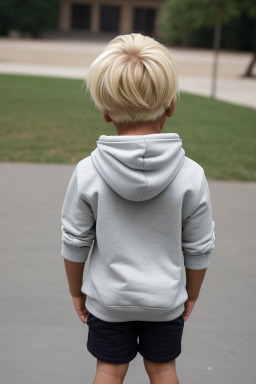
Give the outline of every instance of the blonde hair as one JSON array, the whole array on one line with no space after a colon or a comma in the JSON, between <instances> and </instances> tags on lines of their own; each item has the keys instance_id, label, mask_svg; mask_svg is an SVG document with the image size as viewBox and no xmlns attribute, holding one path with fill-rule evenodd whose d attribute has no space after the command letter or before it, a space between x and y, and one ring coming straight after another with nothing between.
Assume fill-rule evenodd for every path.
<instances>
[{"instance_id":1,"label":"blonde hair","mask_svg":"<svg viewBox=\"0 0 256 384\"><path fill-rule=\"evenodd\" d=\"M170 106L171 102L176 96L178 92L178 73L174 62L167 48L150 37L132 33L128 35L122 35L118 36L109 42L104 50L95 60L90 67L87 82L87 86L96 105L101 112L108 115L112 120L118 123L129 123L133 124L137 122L154 121L164 114L165 110Z\"/></svg>"}]
</instances>

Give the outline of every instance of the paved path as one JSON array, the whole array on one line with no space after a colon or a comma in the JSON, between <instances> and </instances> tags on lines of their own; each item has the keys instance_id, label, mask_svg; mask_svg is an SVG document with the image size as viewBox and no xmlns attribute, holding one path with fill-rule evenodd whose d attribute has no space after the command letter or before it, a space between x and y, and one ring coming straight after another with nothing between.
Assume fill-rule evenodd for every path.
<instances>
[{"instance_id":1,"label":"paved path","mask_svg":"<svg viewBox=\"0 0 256 384\"><path fill-rule=\"evenodd\" d=\"M93 60L102 50L107 42L97 41L62 41L34 40L22 40L0 39L0 73L35 75L85 79L88 69ZM219 59L217 94L218 99L238 104L256 108L256 79L245 79L242 76L250 61L251 57L251 53L221 52ZM181 90L205 96L209 96L211 92L211 82L213 53L209 50L186 50L178 48L173 50L173 54L178 65L180 76L180 80ZM256 67L254 73L256 76Z\"/></svg>"},{"instance_id":2,"label":"paved path","mask_svg":"<svg viewBox=\"0 0 256 384\"><path fill-rule=\"evenodd\" d=\"M48 384L92 384L95 367L95 360L86 349L87 330L86 325L82 324L74 311L68 290L63 261L60 255L60 212L68 182L74 167L63 165L16 164L0 163L1 185L0 210L1 214L0 231L1 236L0 249L0 288L1 306L0 329L1 350L0 359L1 383L8 384ZM216 231L216 247L212 257L212 264L207 273L199 300L189 320L185 325L183 340L183 352L177 360L177 368L181 384L255 384L255 373L256 337L255 322L256 310L254 302L256 287L255 272L256 268L255 245L256 210L255 201L256 183L223 182L209 181ZM145 384L149 382L144 370L142 359L139 354L131 363L124 384Z\"/></svg>"}]
</instances>

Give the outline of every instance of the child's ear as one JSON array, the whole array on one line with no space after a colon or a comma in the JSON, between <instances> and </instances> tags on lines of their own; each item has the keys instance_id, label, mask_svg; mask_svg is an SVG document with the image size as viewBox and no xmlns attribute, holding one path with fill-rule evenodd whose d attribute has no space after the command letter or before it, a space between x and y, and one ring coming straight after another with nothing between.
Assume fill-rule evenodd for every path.
<instances>
[{"instance_id":1,"label":"child's ear","mask_svg":"<svg viewBox=\"0 0 256 384\"><path fill-rule=\"evenodd\" d=\"M175 99L172 99L170 106L170 108L169 106L166 110L166 116L171 117L173 115L175 107L176 101Z\"/></svg>"},{"instance_id":2,"label":"child's ear","mask_svg":"<svg viewBox=\"0 0 256 384\"><path fill-rule=\"evenodd\" d=\"M112 120L107 114L103 113L102 114L103 116L105 121L108 123L112 122Z\"/></svg>"}]
</instances>

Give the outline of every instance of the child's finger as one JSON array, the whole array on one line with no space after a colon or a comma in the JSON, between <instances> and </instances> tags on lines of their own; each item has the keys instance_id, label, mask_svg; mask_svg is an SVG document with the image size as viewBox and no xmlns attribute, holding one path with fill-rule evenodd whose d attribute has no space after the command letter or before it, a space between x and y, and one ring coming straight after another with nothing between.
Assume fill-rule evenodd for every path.
<instances>
[{"instance_id":1,"label":"child's finger","mask_svg":"<svg viewBox=\"0 0 256 384\"><path fill-rule=\"evenodd\" d=\"M81 321L86 324L87 324L87 316L83 315L81 316L80 317Z\"/></svg>"},{"instance_id":2,"label":"child's finger","mask_svg":"<svg viewBox=\"0 0 256 384\"><path fill-rule=\"evenodd\" d=\"M190 314L189 312L185 310L183 313L183 317L184 321L188 321L187 320Z\"/></svg>"},{"instance_id":3,"label":"child's finger","mask_svg":"<svg viewBox=\"0 0 256 384\"><path fill-rule=\"evenodd\" d=\"M84 324L87 324L87 320L89 315L89 312L86 313L88 314L82 315L79 316L81 320Z\"/></svg>"}]
</instances>

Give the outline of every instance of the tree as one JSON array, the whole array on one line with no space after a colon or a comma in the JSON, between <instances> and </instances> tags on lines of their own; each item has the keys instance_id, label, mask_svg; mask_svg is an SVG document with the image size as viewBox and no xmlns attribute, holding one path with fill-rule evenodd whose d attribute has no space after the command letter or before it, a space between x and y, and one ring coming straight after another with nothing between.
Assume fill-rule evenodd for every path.
<instances>
[{"instance_id":1,"label":"tree","mask_svg":"<svg viewBox=\"0 0 256 384\"><path fill-rule=\"evenodd\" d=\"M38 36L42 30L55 26L57 17L59 0L0 0L0 34L6 34L12 29L18 30L21 32L28 32L32 34L32 36Z\"/></svg>"},{"instance_id":2,"label":"tree","mask_svg":"<svg viewBox=\"0 0 256 384\"><path fill-rule=\"evenodd\" d=\"M252 59L250 63L244 74L244 77L252 77L252 71L254 66L256 62L256 4L255 0L243 0L240 5L241 9L241 11L245 13L252 18L253 18L254 22L253 39L253 55Z\"/></svg>"},{"instance_id":3,"label":"tree","mask_svg":"<svg viewBox=\"0 0 256 384\"><path fill-rule=\"evenodd\" d=\"M226 23L234 18L239 16L240 12L239 4L239 0L167 0L163 8L163 11L161 17L161 27L163 35L167 41L171 42L180 37L187 43L189 33L193 30L199 29L203 27L211 27L215 25L218 14L221 16L222 23ZM245 0L248 1L255 1L253 0Z\"/></svg>"},{"instance_id":4,"label":"tree","mask_svg":"<svg viewBox=\"0 0 256 384\"><path fill-rule=\"evenodd\" d=\"M223 23L226 23L237 17L241 14L241 6L239 0L168 0L165 5L162 14L161 24L163 36L168 42L173 42L178 37L182 37L182 41L186 42L191 31L205 27L210 27L214 26L214 53L213 70L211 95L215 98L216 90L217 69L218 59L218 55L220 47L221 37L221 27ZM249 3L255 0L244 0Z\"/></svg>"}]
</instances>

